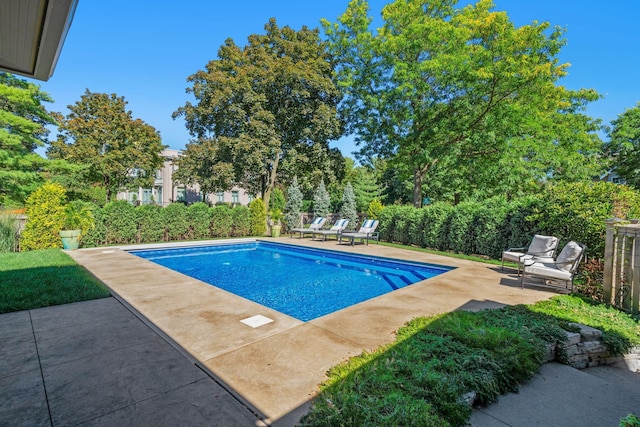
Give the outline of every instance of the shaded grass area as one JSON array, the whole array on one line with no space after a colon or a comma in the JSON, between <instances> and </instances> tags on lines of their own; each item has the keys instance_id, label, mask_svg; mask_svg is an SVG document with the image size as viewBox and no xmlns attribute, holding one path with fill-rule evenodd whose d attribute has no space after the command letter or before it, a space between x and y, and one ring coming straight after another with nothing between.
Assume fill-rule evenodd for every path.
<instances>
[{"instance_id":1,"label":"shaded grass area","mask_svg":"<svg viewBox=\"0 0 640 427\"><path fill-rule=\"evenodd\" d=\"M593 326L599 323L607 326L612 336L627 349L640 338L640 327L637 321L620 312L614 313L604 306L597 306L584 317L578 309L574 315L555 316L563 307L582 304L582 299L572 296L558 296L542 307L521 305L472 313L460 311L430 317L416 318L398 330L396 342L371 352L365 352L331 369L311 410L302 420L303 425L314 426L377 425L430 426L459 426L467 424L472 410L465 398L473 395L476 404L484 405L496 400L501 393L518 390L520 384L530 379L545 360L548 343L561 342L566 339L565 330L577 330L570 322L577 321ZM625 336L612 325L624 324Z\"/></svg>"},{"instance_id":2,"label":"shaded grass area","mask_svg":"<svg viewBox=\"0 0 640 427\"><path fill-rule=\"evenodd\" d=\"M38 308L105 297L109 296L109 291L104 285L61 250L57 249L0 254L0 313Z\"/></svg>"}]
</instances>

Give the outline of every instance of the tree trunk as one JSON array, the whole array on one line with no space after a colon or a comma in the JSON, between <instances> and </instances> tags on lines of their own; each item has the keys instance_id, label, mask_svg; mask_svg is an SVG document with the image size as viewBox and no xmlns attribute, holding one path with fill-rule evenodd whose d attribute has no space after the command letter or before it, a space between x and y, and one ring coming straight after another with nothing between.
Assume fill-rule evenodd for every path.
<instances>
[{"instance_id":1,"label":"tree trunk","mask_svg":"<svg viewBox=\"0 0 640 427\"><path fill-rule=\"evenodd\" d=\"M277 175L277 170L279 165L279 161L281 156L281 151L278 151L275 156L272 165L269 175L269 179L267 184L266 189L263 195L263 200L265 204L267 211L269 210L269 206L270 198L272 192L274 188Z\"/></svg>"},{"instance_id":2,"label":"tree trunk","mask_svg":"<svg viewBox=\"0 0 640 427\"><path fill-rule=\"evenodd\" d=\"M423 174L421 170L415 169L413 177L413 201L414 207L418 208L422 208L422 192Z\"/></svg>"}]
</instances>

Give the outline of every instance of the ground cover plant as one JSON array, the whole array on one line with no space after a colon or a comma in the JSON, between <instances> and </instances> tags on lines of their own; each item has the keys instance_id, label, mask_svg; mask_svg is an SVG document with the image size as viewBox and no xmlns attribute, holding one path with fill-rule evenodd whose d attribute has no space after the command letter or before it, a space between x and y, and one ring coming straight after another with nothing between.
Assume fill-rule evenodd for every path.
<instances>
[{"instance_id":1,"label":"ground cover plant","mask_svg":"<svg viewBox=\"0 0 640 427\"><path fill-rule=\"evenodd\" d=\"M110 295L107 288L66 254L58 249L48 249L18 253L8 253L0 254L0 313L31 309L106 297Z\"/></svg>"},{"instance_id":2,"label":"ground cover plant","mask_svg":"<svg viewBox=\"0 0 640 427\"><path fill-rule=\"evenodd\" d=\"M468 402L473 395L474 404L487 404L493 401L502 393L517 390L520 384L531 378L545 360L547 343L560 342L566 338L565 330L576 330L570 323L576 321L607 330L611 338L605 340L612 352L618 354L625 351L633 343L640 342L640 324L630 316L602 305L591 304L575 296L559 296L532 306L519 305L474 313L461 311L414 319L398 330L396 342L370 352L365 352L331 369L311 410L302 420L303 425L314 426L372 425L440 426L465 425L472 413ZM576 309L565 310L568 306Z\"/></svg>"}]
</instances>

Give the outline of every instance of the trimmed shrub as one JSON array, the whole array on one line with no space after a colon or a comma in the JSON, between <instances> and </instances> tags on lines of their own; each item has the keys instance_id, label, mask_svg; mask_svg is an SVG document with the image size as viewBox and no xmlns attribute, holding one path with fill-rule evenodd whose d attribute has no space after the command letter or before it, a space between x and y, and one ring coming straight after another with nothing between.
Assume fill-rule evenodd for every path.
<instances>
[{"instance_id":1,"label":"trimmed shrub","mask_svg":"<svg viewBox=\"0 0 640 427\"><path fill-rule=\"evenodd\" d=\"M266 208L264 203L262 199L256 198L249 204L250 216L250 225L251 235L257 236L261 236L265 234L266 230Z\"/></svg>"},{"instance_id":2,"label":"trimmed shrub","mask_svg":"<svg viewBox=\"0 0 640 427\"><path fill-rule=\"evenodd\" d=\"M143 205L135 208L138 220L138 243L149 243L162 241L164 238L164 228L162 220L162 210L163 208L158 205L149 204L151 205Z\"/></svg>"},{"instance_id":3,"label":"trimmed shrub","mask_svg":"<svg viewBox=\"0 0 640 427\"><path fill-rule=\"evenodd\" d=\"M91 210L95 223L94 227L88 230L86 234L83 235L82 242L83 247L94 247L104 245L106 242L106 229L103 208L94 203L91 206Z\"/></svg>"},{"instance_id":4,"label":"trimmed shrub","mask_svg":"<svg viewBox=\"0 0 640 427\"><path fill-rule=\"evenodd\" d=\"M509 209L509 205L505 198L495 198L478 205L471 226L474 234L473 238L474 246L473 252L476 253L486 255L492 258L500 258L502 253L508 244L507 237L508 229L506 226Z\"/></svg>"},{"instance_id":5,"label":"trimmed shrub","mask_svg":"<svg viewBox=\"0 0 640 427\"><path fill-rule=\"evenodd\" d=\"M220 206L215 206L211 211L211 233L213 237L227 237L231 236L232 230L233 220L232 213L232 209L227 206L222 205Z\"/></svg>"},{"instance_id":6,"label":"trimmed shrub","mask_svg":"<svg viewBox=\"0 0 640 427\"><path fill-rule=\"evenodd\" d=\"M163 221L165 232L165 240L171 241L172 240L181 240L185 239L189 231L189 225L187 219L187 207L182 203L178 202L176 203L172 203L163 209L162 212Z\"/></svg>"},{"instance_id":7,"label":"trimmed shrub","mask_svg":"<svg viewBox=\"0 0 640 427\"><path fill-rule=\"evenodd\" d=\"M379 219L379 215L381 211L382 211L384 207L382 203L379 199L375 199L370 202L370 203L367 210L367 217L371 219Z\"/></svg>"},{"instance_id":8,"label":"trimmed shrub","mask_svg":"<svg viewBox=\"0 0 640 427\"><path fill-rule=\"evenodd\" d=\"M435 249L443 250L447 247L446 244L448 232L448 219L455 208L446 202L437 202L423 208L424 212L422 216L422 226L421 224L422 233L420 246Z\"/></svg>"},{"instance_id":9,"label":"trimmed shrub","mask_svg":"<svg viewBox=\"0 0 640 427\"><path fill-rule=\"evenodd\" d=\"M540 196L527 196L517 199L510 203L510 207L505 226L507 228L505 249L508 247L523 247L529 244L534 234L541 234L546 235L547 231L539 228L539 224L534 219L535 215L541 211L542 200Z\"/></svg>"},{"instance_id":10,"label":"trimmed shrub","mask_svg":"<svg viewBox=\"0 0 640 427\"><path fill-rule=\"evenodd\" d=\"M37 189L30 195L26 201L26 209L27 221L24 229L21 234L20 243L21 250L30 250L54 248L61 248L62 244L58 233L62 226L64 219L64 205L66 194L64 188L59 184L48 182Z\"/></svg>"},{"instance_id":11,"label":"trimmed shrub","mask_svg":"<svg viewBox=\"0 0 640 427\"><path fill-rule=\"evenodd\" d=\"M198 202L191 205L187 208L187 220L189 227L188 238L193 239L203 239L211 236L211 231L210 227L211 221L211 210L207 204L203 202Z\"/></svg>"},{"instance_id":12,"label":"trimmed shrub","mask_svg":"<svg viewBox=\"0 0 640 427\"><path fill-rule=\"evenodd\" d=\"M415 234L417 230L419 222L419 217L422 211L421 209L417 209L411 206L399 206L396 212L396 218L393 236L393 241L406 245L411 244L415 244L416 241Z\"/></svg>"},{"instance_id":13,"label":"trimmed shrub","mask_svg":"<svg viewBox=\"0 0 640 427\"><path fill-rule=\"evenodd\" d=\"M456 206L449 219L448 242L448 249L457 253L470 254L474 252L473 230L472 226L474 217L479 208L479 204L475 202L463 202Z\"/></svg>"},{"instance_id":14,"label":"trimmed shrub","mask_svg":"<svg viewBox=\"0 0 640 427\"><path fill-rule=\"evenodd\" d=\"M388 205L380 212L379 217L379 225L377 229L380 233L380 239L391 242L393 240L395 231L395 227L397 216L397 212L401 206L395 205Z\"/></svg>"},{"instance_id":15,"label":"trimmed shrub","mask_svg":"<svg viewBox=\"0 0 640 427\"><path fill-rule=\"evenodd\" d=\"M251 220L249 208L245 206L237 206L232 209L232 236L236 237L240 237L249 236L251 233Z\"/></svg>"},{"instance_id":16,"label":"trimmed shrub","mask_svg":"<svg viewBox=\"0 0 640 427\"><path fill-rule=\"evenodd\" d=\"M105 229L105 244L126 244L136 242L138 227L138 219L135 209L131 204L124 200L120 200L107 203L103 209L103 217Z\"/></svg>"},{"instance_id":17,"label":"trimmed shrub","mask_svg":"<svg viewBox=\"0 0 640 427\"><path fill-rule=\"evenodd\" d=\"M626 186L607 182L578 182L574 183L563 183L549 186L544 193L540 212L532 216L538 224L538 228L558 237L563 245L571 239L587 245L587 253L600 258L604 257L605 228L604 221L609 218L616 217L624 219L636 218L640 216L640 193Z\"/></svg>"}]
</instances>

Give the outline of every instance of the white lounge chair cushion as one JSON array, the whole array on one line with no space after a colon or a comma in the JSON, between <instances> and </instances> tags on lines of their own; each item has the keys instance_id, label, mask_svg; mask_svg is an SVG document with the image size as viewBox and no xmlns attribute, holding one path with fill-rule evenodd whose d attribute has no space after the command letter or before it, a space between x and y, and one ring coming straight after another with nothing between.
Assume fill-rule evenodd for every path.
<instances>
[{"instance_id":1,"label":"white lounge chair cushion","mask_svg":"<svg viewBox=\"0 0 640 427\"><path fill-rule=\"evenodd\" d=\"M358 233L365 233L363 234L371 233L374 231L377 226L378 222L377 220L366 220L358 231Z\"/></svg>"},{"instance_id":2,"label":"white lounge chair cushion","mask_svg":"<svg viewBox=\"0 0 640 427\"><path fill-rule=\"evenodd\" d=\"M319 229L324 224L325 220L325 218L321 217L316 217L311 223L309 227L311 229Z\"/></svg>"},{"instance_id":3,"label":"white lounge chair cushion","mask_svg":"<svg viewBox=\"0 0 640 427\"><path fill-rule=\"evenodd\" d=\"M349 220L347 219L341 219L337 221L336 222L331 228L331 230L342 230L346 227L349 222Z\"/></svg>"},{"instance_id":4,"label":"white lounge chair cushion","mask_svg":"<svg viewBox=\"0 0 640 427\"><path fill-rule=\"evenodd\" d=\"M558 240L555 236L534 235L532 240L527 251L528 254L531 254L537 257L552 257L555 250L558 244Z\"/></svg>"},{"instance_id":5,"label":"white lounge chair cushion","mask_svg":"<svg viewBox=\"0 0 640 427\"><path fill-rule=\"evenodd\" d=\"M568 271L559 268L554 264L550 264L552 265L536 262L531 265L525 266L524 272L533 276L543 277L562 280L567 280L567 281L572 279L572 274Z\"/></svg>"},{"instance_id":6,"label":"white lounge chair cushion","mask_svg":"<svg viewBox=\"0 0 640 427\"><path fill-rule=\"evenodd\" d=\"M574 266L575 262L580 255L583 249L579 244L573 241L571 241L565 245L561 252L556 259L557 267L568 272L571 271Z\"/></svg>"}]
</instances>

